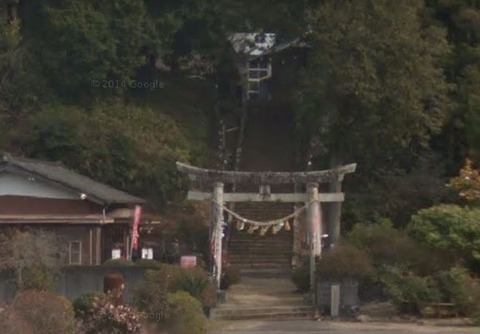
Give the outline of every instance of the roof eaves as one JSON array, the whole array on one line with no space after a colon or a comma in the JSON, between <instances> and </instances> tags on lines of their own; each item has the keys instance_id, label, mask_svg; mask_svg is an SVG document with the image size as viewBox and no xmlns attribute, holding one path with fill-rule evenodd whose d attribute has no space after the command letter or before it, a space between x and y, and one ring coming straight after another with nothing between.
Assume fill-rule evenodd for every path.
<instances>
[{"instance_id":1,"label":"roof eaves","mask_svg":"<svg viewBox=\"0 0 480 334\"><path fill-rule=\"evenodd\" d=\"M24 167L11 162L3 169L8 171L12 171L16 170L36 177L48 182L53 183L63 188L66 188L71 191L77 192L81 194L84 193L82 190L76 188L58 181L59 180L54 180L46 176L31 170L24 168ZM86 193L88 199L91 201L100 205L108 205L112 203L110 203L104 199L98 197L91 194Z\"/></svg>"},{"instance_id":2,"label":"roof eaves","mask_svg":"<svg viewBox=\"0 0 480 334\"><path fill-rule=\"evenodd\" d=\"M106 206L113 204L143 204L147 202L146 200L117 189L72 171L67 168L62 164L58 162L39 161L28 159L16 159L6 152L3 157L3 163L0 160L0 169L3 165L3 169L10 167L28 174L33 175L49 182L59 185L72 191L87 195L87 198L93 202ZM31 163L38 163L44 165L49 165L62 168L69 172L84 177L101 186L106 187L117 193L120 197L124 197L124 200L115 199L115 196L109 197L95 195L80 187L76 187L72 182L65 182L56 178L53 178L47 174L30 167L29 165L25 166L24 162Z\"/></svg>"}]
</instances>

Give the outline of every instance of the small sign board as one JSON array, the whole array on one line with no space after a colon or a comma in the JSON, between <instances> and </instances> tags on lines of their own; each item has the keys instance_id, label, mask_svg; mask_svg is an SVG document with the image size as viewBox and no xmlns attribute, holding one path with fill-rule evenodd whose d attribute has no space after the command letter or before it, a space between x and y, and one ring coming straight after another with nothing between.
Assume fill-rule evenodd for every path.
<instances>
[{"instance_id":1,"label":"small sign board","mask_svg":"<svg viewBox=\"0 0 480 334\"><path fill-rule=\"evenodd\" d=\"M180 263L181 267L184 268L189 268L197 266L197 257L195 256L181 256Z\"/></svg>"},{"instance_id":2,"label":"small sign board","mask_svg":"<svg viewBox=\"0 0 480 334\"><path fill-rule=\"evenodd\" d=\"M113 248L115 249L112 249L112 255L111 253L112 259L120 259L121 257L121 249L117 248Z\"/></svg>"}]
</instances>

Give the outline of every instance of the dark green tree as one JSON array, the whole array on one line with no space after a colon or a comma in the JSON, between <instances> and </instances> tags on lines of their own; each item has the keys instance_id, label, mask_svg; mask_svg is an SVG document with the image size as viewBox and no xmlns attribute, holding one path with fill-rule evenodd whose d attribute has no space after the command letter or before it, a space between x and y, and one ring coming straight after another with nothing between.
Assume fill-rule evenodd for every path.
<instances>
[{"instance_id":1,"label":"dark green tree","mask_svg":"<svg viewBox=\"0 0 480 334\"><path fill-rule=\"evenodd\" d=\"M455 88L451 95L456 105L448 115L448 120L441 134L435 141L435 146L445 159L449 174L453 175L461 166L467 154L477 158L480 151L480 97L478 93L480 86L480 70L478 66L480 59L480 3L476 1L444 0L440 1L427 1L431 17L436 23L448 29L448 39L453 49L445 64L448 82Z\"/></svg>"},{"instance_id":2,"label":"dark green tree","mask_svg":"<svg viewBox=\"0 0 480 334\"><path fill-rule=\"evenodd\" d=\"M440 62L449 51L444 30L423 21L424 1L412 0L397 2L382 0L345 1L322 1L312 14L312 32L310 36L314 49L311 53L298 90L298 101L297 114L301 130L319 143L316 154L321 168L340 165L349 162L359 162L359 168L355 176L359 189L371 191L364 198L376 192L379 199L385 195L386 185L395 183L393 178L401 177L415 168L421 154L428 148L431 135L440 131L449 107L448 88ZM377 208L383 206L380 199Z\"/></svg>"},{"instance_id":3,"label":"dark green tree","mask_svg":"<svg viewBox=\"0 0 480 334\"><path fill-rule=\"evenodd\" d=\"M157 54L159 46L154 25L149 16L142 0L115 0L106 2L70 0L48 0L41 7L35 8L37 14L26 27L26 32L33 50L43 69L43 74L50 84L62 98L71 101L84 102L92 97L108 95L114 95L128 86L128 81L135 79L137 69L146 63L149 56ZM116 89L102 89L103 85L97 86L96 82L102 82L114 81Z\"/></svg>"},{"instance_id":4,"label":"dark green tree","mask_svg":"<svg viewBox=\"0 0 480 334\"><path fill-rule=\"evenodd\" d=\"M182 133L172 118L164 114L156 114L151 109L138 107L119 100L108 100L88 110L79 107L59 105L45 108L30 119L29 136L23 137L24 151L27 156L55 161L62 161L66 166L100 181L150 199L154 209L160 209L170 200L176 199L183 189L183 180L176 171L175 161L185 161L189 159L189 147Z\"/></svg>"}]
</instances>

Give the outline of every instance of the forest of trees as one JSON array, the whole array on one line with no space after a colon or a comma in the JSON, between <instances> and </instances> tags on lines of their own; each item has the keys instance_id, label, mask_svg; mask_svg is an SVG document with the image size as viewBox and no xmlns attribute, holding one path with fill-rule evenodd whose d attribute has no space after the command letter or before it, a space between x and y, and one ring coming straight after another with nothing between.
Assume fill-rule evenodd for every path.
<instances>
[{"instance_id":1,"label":"forest of trees","mask_svg":"<svg viewBox=\"0 0 480 334\"><path fill-rule=\"evenodd\" d=\"M456 201L446 184L451 177L458 175L467 157L478 164L480 156L480 1L470 0L361 0L190 0L43 0L3 0L0 4L0 149L35 158L58 160L80 172L150 199L159 210L183 192L185 182L175 173L174 162L180 160L205 165L212 164L208 150L209 137L192 137L192 128L184 125L174 109L179 104L193 104L185 96L123 87L104 89L92 86L93 81L129 82L133 80L151 80L162 75L156 65L159 61L171 68L166 84L187 76L181 64L200 59L206 86L212 91L212 100L218 99L221 91L213 88L234 73L227 35L233 32L259 31L272 32L287 39L301 36L313 46L301 76L296 96L297 131L305 143L317 137L323 148L314 152L313 167L319 169L342 163L358 162L358 173L348 182L349 202L343 216L347 223L389 217L397 224L403 225L420 209L446 201ZM206 122L196 124L214 138L216 129L210 125L214 110L207 104L198 108Z\"/></svg>"}]
</instances>

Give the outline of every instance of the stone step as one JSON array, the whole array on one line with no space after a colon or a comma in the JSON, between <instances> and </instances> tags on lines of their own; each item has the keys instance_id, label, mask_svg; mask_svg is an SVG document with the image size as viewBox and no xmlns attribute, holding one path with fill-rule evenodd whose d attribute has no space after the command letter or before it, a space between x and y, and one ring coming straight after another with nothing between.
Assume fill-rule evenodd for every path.
<instances>
[{"instance_id":1,"label":"stone step","mask_svg":"<svg viewBox=\"0 0 480 334\"><path fill-rule=\"evenodd\" d=\"M265 269L281 269L290 268L290 264L286 263L278 264L270 262L254 262L256 263L250 262L246 262L244 263L232 263L232 265L234 265L240 269L240 270L245 269L260 269L258 268Z\"/></svg>"},{"instance_id":2,"label":"stone step","mask_svg":"<svg viewBox=\"0 0 480 334\"><path fill-rule=\"evenodd\" d=\"M232 249L234 250L230 249L228 251L228 256L231 257L239 256L252 257L260 256L281 257L288 257L292 255L292 251L275 251L271 252L265 249Z\"/></svg>"},{"instance_id":3,"label":"stone step","mask_svg":"<svg viewBox=\"0 0 480 334\"><path fill-rule=\"evenodd\" d=\"M276 306L274 307L242 307L220 308L213 309L211 313L211 318L217 320L246 320L261 319L280 320L303 319L313 318L314 308L307 306Z\"/></svg>"},{"instance_id":4,"label":"stone step","mask_svg":"<svg viewBox=\"0 0 480 334\"><path fill-rule=\"evenodd\" d=\"M257 254L229 254L228 259L230 261L240 261L244 260L248 261L265 262L277 260L277 259L282 261L286 259L290 259L293 257L289 255L285 255L281 256L279 255Z\"/></svg>"},{"instance_id":5,"label":"stone step","mask_svg":"<svg viewBox=\"0 0 480 334\"><path fill-rule=\"evenodd\" d=\"M275 246L287 248L292 244L292 238L285 239L271 240L265 239L253 240L244 239L246 240L231 238L233 239L230 239L229 245L237 245L242 246L242 247L246 245L259 246Z\"/></svg>"},{"instance_id":6,"label":"stone step","mask_svg":"<svg viewBox=\"0 0 480 334\"><path fill-rule=\"evenodd\" d=\"M253 268L255 269L249 268L244 268L240 269L242 277L251 278L271 279L278 278L282 278L291 279L292 273L290 267L284 267L282 268L280 267L275 269L269 268L271 269Z\"/></svg>"},{"instance_id":7,"label":"stone step","mask_svg":"<svg viewBox=\"0 0 480 334\"><path fill-rule=\"evenodd\" d=\"M244 238L246 239L236 238L231 238L229 244L232 245L238 244L239 245L249 244L250 245L287 245L292 243L292 238L276 239L252 239Z\"/></svg>"},{"instance_id":8,"label":"stone step","mask_svg":"<svg viewBox=\"0 0 480 334\"><path fill-rule=\"evenodd\" d=\"M286 262L290 262L291 258L291 257L287 256L283 257L265 256L250 257L246 256L239 256L235 257L229 256L228 260L231 262L246 262L246 263L250 262L261 263L282 262L282 263Z\"/></svg>"},{"instance_id":9,"label":"stone step","mask_svg":"<svg viewBox=\"0 0 480 334\"><path fill-rule=\"evenodd\" d=\"M269 262L271 263L263 263L243 262L238 262L236 263L232 263L233 266L237 267L241 270L246 269L275 269L290 270L290 263L286 262L282 263L276 263L276 264Z\"/></svg>"},{"instance_id":10,"label":"stone step","mask_svg":"<svg viewBox=\"0 0 480 334\"><path fill-rule=\"evenodd\" d=\"M240 251L234 252L230 251L228 254L228 258L231 259L237 259L246 258L251 259L266 258L270 259L281 258L279 259L285 258L289 258L293 257L291 252L279 253L281 252L275 253L268 253L260 251L256 251L250 252L249 251L241 252Z\"/></svg>"}]
</instances>

